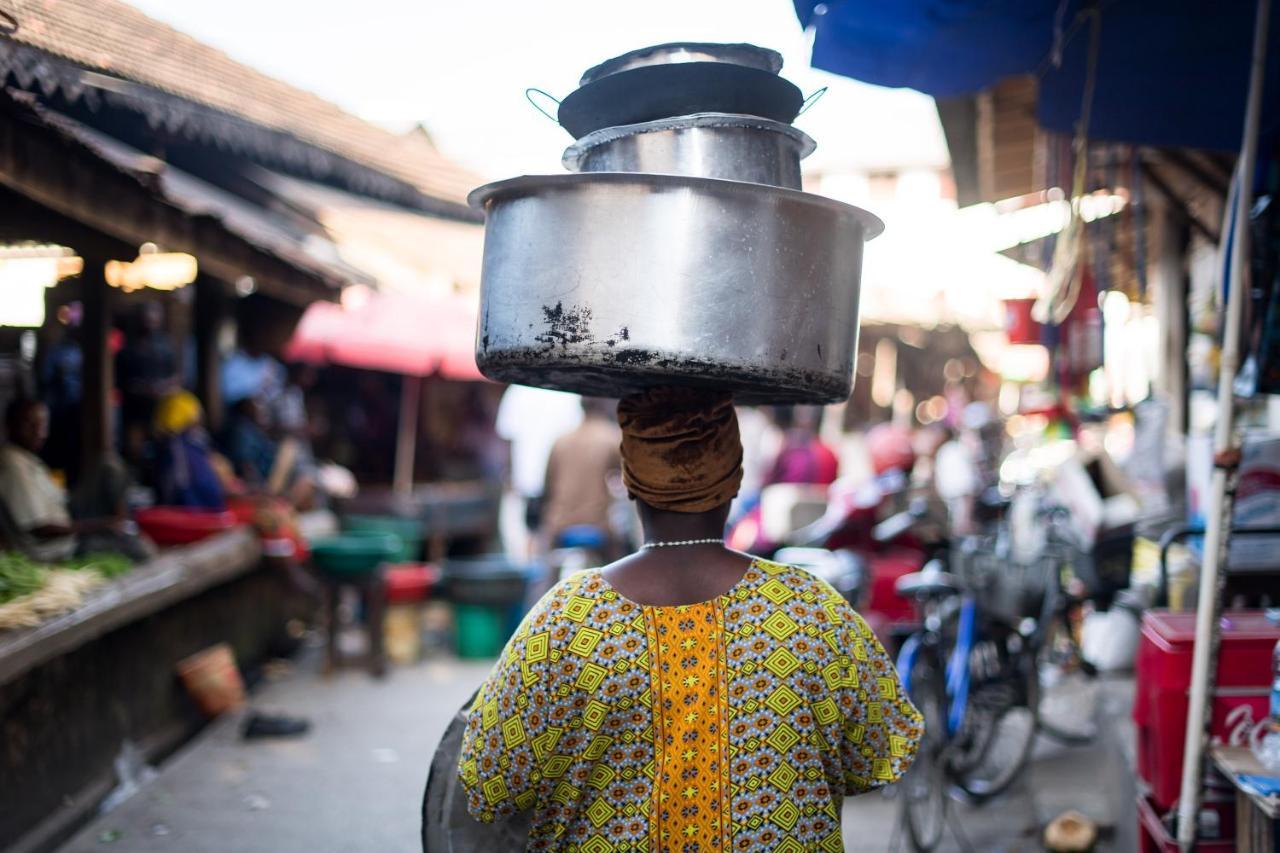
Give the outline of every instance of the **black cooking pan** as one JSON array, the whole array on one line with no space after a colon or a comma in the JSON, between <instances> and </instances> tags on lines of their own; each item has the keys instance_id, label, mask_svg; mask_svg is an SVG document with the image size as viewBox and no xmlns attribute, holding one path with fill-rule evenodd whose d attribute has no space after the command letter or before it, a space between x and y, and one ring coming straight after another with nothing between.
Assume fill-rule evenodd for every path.
<instances>
[{"instance_id":1,"label":"black cooking pan","mask_svg":"<svg viewBox=\"0 0 1280 853\"><path fill-rule=\"evenodd\" d=\"M486 824L473 820L467 812L464 792L458 776L458 765L467 719L465 709L473 704L476 698L474 694L450 723L433 758L423 799L421 833L424 853L517 853L526 849L531 823L531 814L525 811L509 819Z\"/></svg>"},{"instance_id":2,"label":"black cooking pan","mask_svg":"<svg viewBox=\"0 0 1280 853\"><path fill-rule=\"evenodd\" d=\"M752 115L790 124L800 112L803 101L802 93L794 84L766 70L722 62L687 62L637 67L606 75L575 90L559 104L558 122L577 139L603 128L706 112Z\"/></svg>"}]
</instances>

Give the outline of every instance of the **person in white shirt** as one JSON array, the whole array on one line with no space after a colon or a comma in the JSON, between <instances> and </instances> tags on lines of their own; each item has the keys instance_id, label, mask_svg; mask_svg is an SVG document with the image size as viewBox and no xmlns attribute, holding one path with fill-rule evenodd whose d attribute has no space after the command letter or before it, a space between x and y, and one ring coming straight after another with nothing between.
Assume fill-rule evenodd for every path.
<instances>
[{"instance_id":1,"label":"person in white shirt","mask_svg":"<svg viewBox=\"0 0 1280 853\"><path fill-rule=\"evenodd\" d=\"M553 446L559 438L575 429L584 417L579 395L512 384L504 393L497 412L495 428L498 436L510 443L510 474L509 491L503 502L502 530L508 553L521 559L531 555L531 535L539 526L538 504L545 488L545 475Z\"/></svg>"},{"instance_id":2,"label":"person in white shirt","mask_svg":"<svg viewBox=\"0 0 1280 853\"><path fill-rule=\"evenodd\" d=\"M11 544L35 559L51 562L68 559L76 553L79 536L125 530L127 522L120 518L73 520L68 509L66 492L54 479L50 471L38 454L48 437L49 415L47 407L37 400L19 399L9 405L5 419L7 441L0 449L0 501L14 530L5 532L17 540Z\"/></svg>"}]
</instances>

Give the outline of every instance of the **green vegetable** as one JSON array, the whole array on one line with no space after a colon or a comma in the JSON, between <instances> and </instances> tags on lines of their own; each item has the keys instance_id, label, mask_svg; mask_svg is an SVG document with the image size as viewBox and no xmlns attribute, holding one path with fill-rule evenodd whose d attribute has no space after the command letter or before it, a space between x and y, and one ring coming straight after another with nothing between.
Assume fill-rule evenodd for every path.
<instances>
[{"instance_id":1,"label":"green vegetable","mask_svg":"<svg viewBox=\"0 0 1280 853\"><path fill-rule=\"evenodd\" d=\"M94 553L72 559L63 563L63 567L75 570L91 569L97 572L107 579L115 578L131 570L133 564L127 557L116 553Z\"/></svg>"},{"instance_id":2,"label":"green vegetable","mask_svg":"<svg viewBox=\"0 0 1280 853\"><path fill-rule=\"evenodd\" d=\"M51 567L16 552L0 552L0 605L21 597L39 591L46 582ZM129 571L132 567L131 561L123 555L112 553L99 553L77 557L63 563L61 567L74 570L92 570L107 579L117 577Z\"/></svg>"},{"instance_id":3,"label":"green vegetable","mask_svg":"<svg viewBox=\"0 0 1280 853\"><path fill-rule=\"evenodd\" d=\"M22 596L36 592L43 587L48 575L48 568L31 560L22 554L7 552L0 554L0 604L6 603Z\"/></svg>"}]
</instances>

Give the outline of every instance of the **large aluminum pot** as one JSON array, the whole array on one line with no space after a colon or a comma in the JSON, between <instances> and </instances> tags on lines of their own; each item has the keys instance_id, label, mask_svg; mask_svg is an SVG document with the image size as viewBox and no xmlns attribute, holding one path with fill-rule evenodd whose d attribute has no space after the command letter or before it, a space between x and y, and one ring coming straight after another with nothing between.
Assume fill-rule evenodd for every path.
<instances>
[{"instance_id":1,"label":"large aluminum pot","mask_svg":"<svg viewBox=\"0 0 1280 853\"><path fill-rule=\"evenodd\" d=\"M515 178L478 188L469 200L487 214L476 362L491 379L612 397L657 384L692 384L733 389L743 402L835 402L849 396L856 345L863 243L884 229L879 219L863 210L819 196L755 184L670 175L593 173Z\"/></svg>"},{"instance_id":2,"label":"large aluminum pot","mask_svg":"<svg viewBox=\"0 0 1280 853\"><path fill-rule=\"evenodd\" d=\"M716 113L704 113L604 129L588 134L566 149L562 161L567 170L578 172L635 172L694 176L741 181L798 189L802 187L800 161L814 150L816 145L810 137L790 125L753 116Z\"/></svg>"}]
</instances>

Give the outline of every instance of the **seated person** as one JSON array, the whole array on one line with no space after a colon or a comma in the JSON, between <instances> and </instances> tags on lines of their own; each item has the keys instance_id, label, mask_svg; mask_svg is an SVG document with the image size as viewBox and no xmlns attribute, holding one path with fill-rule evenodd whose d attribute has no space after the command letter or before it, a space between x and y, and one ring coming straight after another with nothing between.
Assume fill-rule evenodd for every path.
<instances>
[{"instance_id":1,"label":"seated person","mask_svg":"<svg viewBox=\"0 0 1280 853\"><path fill-rule=\"evenodd\" d=\"M73 520L69 511L66 492L54 479L50 471L38 455L48 438L49 414L47 407L37 400L19 399L9 405L5 419L7 441L0 449L0 501L13 528L8 534L18 549L34 559L51 562L65 560L84 550L82 538L99 544L103 537L124 539L131 536L132 525L122 513L103 517Z\"/></svg>"},{"instance_id":2,"label":"seated person","mask_svg":"<svg viewBox=\"0 0 1280 853\"><path fill-rule=\"evenodd\" d=\"M223 486L214 464L208 435L203 426L203 411L198 399L188 391L175 391L162 398L157 407L154 422L157 445L157 485L158 499L161 504L215 511L224 510L226 506Z\"/></svg>"},{"instance_id":3,"label":"seated person","mask_svg":"<svg viewBox=\"0 0 1280 853\"><path fill-rule=\"evenodd\" d=\"M266 408L258 398L250 397L239 400L233 405L221 442L227 458L233 467L235 475L240 478L248 489L258 491L264 489L276 462L277 447L266 431Z\"/></svg>"}]
</instances>

